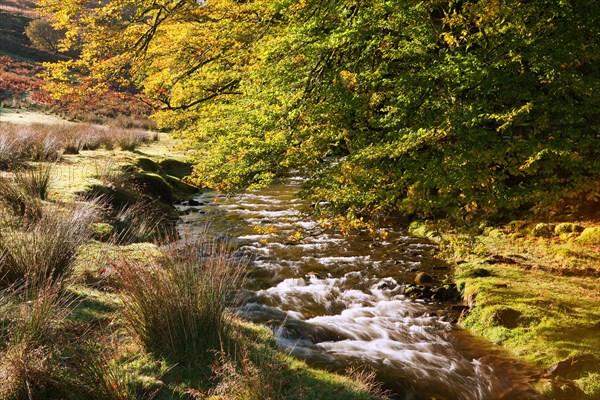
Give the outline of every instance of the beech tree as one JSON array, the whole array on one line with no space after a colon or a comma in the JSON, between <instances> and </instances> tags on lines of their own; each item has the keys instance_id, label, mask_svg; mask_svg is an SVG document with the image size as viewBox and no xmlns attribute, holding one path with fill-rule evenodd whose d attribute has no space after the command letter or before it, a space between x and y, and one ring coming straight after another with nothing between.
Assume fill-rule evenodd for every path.
<instances>
[{"instance_id":1,"label":"beech tree","mask_svg":"<svg viewBox=\"0 0 600 400\"><path fill-rule=\"evenodd\" d=\"M481 1L298 0L114 1L109 2L41 0L42 9L68 31L63 46L81 43L81 58L53 65L54 93L77 90L73 82L86 82L89 90L101 90L109 85L138 90L155 106L158 123L190 141L196 152L195 182L228 192L263 186L293 170L309 176L303 195L329 205L327 210L350 220L378 218L388 213L461 219L498 218L525 212L561 212L600 201L599 80L598 46L600 10L595 2L547 0L533 2L485 0Z\"/></svg>"}]
</instances>

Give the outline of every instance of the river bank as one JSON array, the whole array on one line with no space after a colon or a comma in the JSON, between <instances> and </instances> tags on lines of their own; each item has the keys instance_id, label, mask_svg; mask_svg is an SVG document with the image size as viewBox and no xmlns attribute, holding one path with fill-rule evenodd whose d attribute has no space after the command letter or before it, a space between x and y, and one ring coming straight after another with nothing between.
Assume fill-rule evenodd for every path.
<instances>
[{"instance_id":1,"label":"river bank","mask_svg":"<svg viewBox=\"0 0 600 400\"><path fill-rule=\"evenodd\" d=\"M439 245L441 258L453 266L452 279L457 285L467 306L460 320L460 325L471 332L507 349L516 357L531 363L541 370L540 376L533 376L537 390L551 398L600 399L600 277L599 230L597 221L543 223L528 221L515 221L500 227L483 227L479 233L468 235L456 233L438 223L415 223L410 226L412 232L429 238Z\"/></svg>"},{"instance_id":2,"label":"river bank","mask_svg":"<svg viewBox=\"0 0 600 400\"><path fill-rule=\"evenodd\" d=\"M312 224L299 220L299 226L286 233L283 244L294 251L312 249L309 274L299 279L291 267L289 276L276 273L259 292L266 299L273 295L285 295L284 287L300 293L313 285L321 289L313 294L332 301L338 287L356 295L358 289L380 300L389 299L391 305L405 307L396 297L405 295L428 300L453 308L456 293L461 292L467 307L456 306L445 315L418 306L402 316L423 329L416 340L438 341L428 330L443 332L451 327L453 317L467 330L509 350L513 356L533 364L542 372L530 376L537 389L549 398L598 399L598 326L598 261L594 223L540 225L523 221L499 228L485 227L479 235L462 235L436 224L412 224L411 232L429 238L433 243L415 241L402 235L395 240L374 241L367 235L351 242L347 257L319 257L315 252L324 246L303 236L301 229ZM293 392L300 398L369 398L371 377L360 372L344 377L312 368L278 350L280 345L269 329L239 321L235 322L241 338L235 352L243 357L235 362L221 354L216 365L194 371L155 357L132 339L119 316L123 309L123 300L115 283L114 265L124 259L146 263L161 253L153 242L162 236L153 229L159 225L174 228L179 217L172 204L191 197L200 198L196 190L180 180L191 172L185 156L167 135L153 134L130 150L111 148L81 149L75 154L61 154L58 161L25 163L24 168L52 164L51 186L43 207L54 206L66 209L91 197L108 199L113 211L137 204L136 215L111 213L91 226L92 239L80 247L68 291L78 299L66 324L72 329L94 326L92 331L101 336L108 363L119 373L129 376L130 388L140 384L161 398L169 394L202 397L218 386L222 393L259 388L262 394L289 398ZM257 210L263 220L254 221L248 240L259 250L282 247L273 238L279 222L294 210L277 198L250 195L250 199L264 201ZM328 342L332 352L347 352L342 347L358 328L364 334L367 328L343 327L348 323L342 315L323 316L315 299L314 315L303 315L317 327L311 340ZM207 202L188 216L202 216L205 210L221 203L218 196L207 193ZM312 351L310 346L288 331L295 352ZM327 275L329 271L342 273L346 262L353 261L355 256L359 263L339 279ZM246 201L229 207L249 218L253 207ZM392 308L368 308L384 325ZM426 372L426 359L417 360L413 367L407 359L399 358L399 362ZM360 255L358 249L364 247L365 254L384 249L381 261ZM357 313L368 299L362 293L352 307ZM395 281L371 276L375 264L384 276L395 276ZM364 268L366 274L358 283L355 268ZM339 253L342 237L330 237ZM115 240L115 233L127 235L127 240ZM402 338L410 347L413 339L407 336ZM252 273L264 275L268 270L257 269ZM389 249L400 245L399 255ZM421 289L436 284L427 294ZM232 221L225 215L218 215L223 221ZM246 365L237 362L246 359L252 361ZM286 194L295 205L291 192ZM433 254L436 258L424 263Z\"/></svg>"},{"instance_id":3,"label":"river bank","mask_svg":"<svg viewBox=\"0 0 600 400\"><path fill-rule=\"evenodd\" d=\"M0 128L5 139L3 156L9 156L3 166L1 181L4 186L17 189L29 177L44 176L43 193L27 191L26 197L2 197L0 243L3 252L2 277L0 331L0 398L147 399L186 398L306 398L371 399L377 391L368 372L357 370L343 376L312 368L277 349L273 335L268 329L242 321L232 316L227 317L228 334L203 361L181 362L165 353L148 351L153 344L140 339L145 333L136 330L127 314L132 285L149 299L156 298L166 306L173 303L155 291L164 286L142 287L139 280L123 281L124 265L138 265L146 278L165 259L180 262L184 254L165 250L159 246L176 238L177 213L171 204L199 192L180 180L190 172L186 156L167 135L125 130L76 124L17 126L2 123ZM86 141L66 150L72 125L78 128L75 136L87 131ZM26 146L10 146L13 138L25 141ZM21 260L13 257L21 247L25 252ZM173 299L184 300L182 292L173 292ZM44 152L21 151L39 146ZM107 138L97 146L92 138ZM134 143L127 141L134 136L140 139ZM204 250L191 255L204 257ZM183 285L188 282L161 280ZM21 334L30 328L33 336ZM22 209L19 199L27 200Z\"/></svg>"}]
</instances>

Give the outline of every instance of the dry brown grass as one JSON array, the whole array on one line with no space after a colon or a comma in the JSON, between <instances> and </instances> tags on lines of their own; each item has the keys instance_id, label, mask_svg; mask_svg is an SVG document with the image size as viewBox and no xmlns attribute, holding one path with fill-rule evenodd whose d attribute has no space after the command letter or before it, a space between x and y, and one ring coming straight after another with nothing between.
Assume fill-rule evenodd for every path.
<instances>
[{"instance_id":1,"label":"dry brown grass","mask_svg":"<svg viewBox=\"0 0 600 400\"><path fill-rule=\"evenodd\" d=\"M47 125L42 124L20 125L4 123L0 125L0 168L7 168L19 161L27 160L36 161L54 161L60 159L63 153L76 154L83 150L95 150L102 146L111 151L116 145L125 150L132 151L142 144L152 139L151 135L147 132L139 129L128 129L116 127L106 127L84 124Z\"/></svg>"}]
</instances>

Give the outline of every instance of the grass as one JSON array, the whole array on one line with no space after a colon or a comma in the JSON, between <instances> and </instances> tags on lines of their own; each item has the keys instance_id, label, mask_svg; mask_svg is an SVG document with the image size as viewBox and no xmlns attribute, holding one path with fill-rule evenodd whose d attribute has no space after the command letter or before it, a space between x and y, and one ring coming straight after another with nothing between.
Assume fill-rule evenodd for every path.
<instances>
[{"instance_id":1,"label":"grass","mask_svg":"<svg viewBox=\"0 0 600 400\"><path fill-rule=\"evenodd\" d=\"M24 195L43 200L47 199L49 189L51 181L52 171L52 164L48 163L39 163L31 168L21 169L14 172L14 184L22 191Z\"/></svg>"},{"instance_id":2,"label":"grass","mask_svg":"<svg viewBox=\"0 0 600 400\"><path fill-rule=\"evenodd\" d=\"M70 276L77 250L89 237L88 226L96 217L96 211L93 205L85 204L77 204L64 209L57 207L50 207L38 221L20 228L12 228L0 230L0 281L8 285L27 279L37 279L43 277L58 281Z\"/></svg>"},{"instance_id":3,"label":"grass","mask_svg":"<svg viewBox=\"0 0 600 400\"><path fill-rule=\"evenodd\" d=\"M11 399L54 398L59 393L65 394L62 376L62 368L59 367L59 345L60 332L68 317L71 299L65 296L58 285L48 280L28 280L25 284L15 286L2 292L0 298L1 317L0 322L0 382L0 399Z\"/></svg>"},{"instance_id":4,"label":"grass","mask_svg":"<svg viewBox=\"0 0 600 400\"><path fill-rule=\"evenodd\" d=\"M136 336L147 350L159 356L190 364L206 361L210 356L210 352L218 348L221 341L226 339L229 325L225 313L225 309L233 292L239 285L241 278L241 268L243 264L232 258L224 244L209 242L201 238L164 252L162 256L152 263L125 260L116 264L116 271L123 299L125 320L131 333Z\"/></svg>"},{"instance_id":5,"label":"grass","mask_svg":"<svg viewBox=\"0 0 600 400\"><path fill-rule=\"evenodd\" d=\"M133 151L142 144L151 141L152 137L148 132L138 129L127 129L116 127L108 127L86 124L61 124L50 125L40 124L22 125L3 123L0 127L3 139L0 143L0 166L7 166L23 160L38 161L55 161L59 159L65 154L77 154L83 150L95 150L103 146L108 150L112 150L115 146L119 146L122 150Z\"/></svg>"}]
</instances>

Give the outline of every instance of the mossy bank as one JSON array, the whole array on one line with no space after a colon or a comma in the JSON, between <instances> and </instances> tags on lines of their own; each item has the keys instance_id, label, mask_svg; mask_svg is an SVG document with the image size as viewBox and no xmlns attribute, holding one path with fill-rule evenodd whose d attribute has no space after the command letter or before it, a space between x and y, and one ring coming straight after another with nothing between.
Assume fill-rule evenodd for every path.
<instances>
[{"instance_id":1,"label":"mossy bank","mask_svg":"<svg viewBox=\"0 0 600 400\"><path fill-rule=\"evenodd\" d=\"M500 227L483 227L475 234L461 234L440 223L412 223L411 231L439 243L441 257L454 266L453 278L468 308L463 314L459 323L471 332L507 349L515 356L538 367L540 374L533 378L539 391L551 398L576 399L600 399L600 254L598 244L600 228L595 221L545 223L526 221L515 221Z\"/></svg>"}]
</instances>

